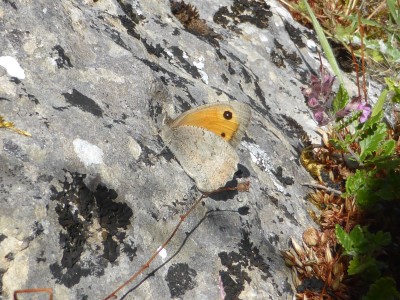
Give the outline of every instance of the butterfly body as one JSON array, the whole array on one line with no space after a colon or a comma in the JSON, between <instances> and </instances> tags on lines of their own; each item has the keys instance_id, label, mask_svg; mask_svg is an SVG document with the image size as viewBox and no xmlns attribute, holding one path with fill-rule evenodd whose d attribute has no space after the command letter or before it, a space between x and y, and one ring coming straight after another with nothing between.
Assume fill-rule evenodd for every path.
<instances>
[{"instance_id":1,"label":"butterfly body","mask_svg":"<svg viewBox=\"0 0 400 300\"><path fill-rule=\"evenodd\" d=\"M251 113L250 109L247 105L234 101L204 105L190 110L180 115L179 117L165 125L161 130L161 136L168 147L178 160L185 171L195 182L199 190L203 192L211 192L225 185L233 176L237 169L239 158L234 148L238 145L244 134L250 120Z\"/></svg>"}]
</instances>

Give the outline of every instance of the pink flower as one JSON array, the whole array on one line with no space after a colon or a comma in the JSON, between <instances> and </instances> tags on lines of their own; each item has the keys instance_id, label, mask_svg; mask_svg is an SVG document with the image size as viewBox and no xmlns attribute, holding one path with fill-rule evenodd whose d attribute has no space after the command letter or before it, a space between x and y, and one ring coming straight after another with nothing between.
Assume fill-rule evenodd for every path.
<instances>
[{"instance_id":1,"label":"pink flower","mask_svg":"<svg viewBox=\"0 0 400 300\"><path fill-rule=\"evenodd\" d=\"M365 102L359 103L357 110L362 111L362 113L359 120L361 124L362 123L363 123L370 117L372 109L371 110L371 105Z\"/></svg>"}]
</instances>

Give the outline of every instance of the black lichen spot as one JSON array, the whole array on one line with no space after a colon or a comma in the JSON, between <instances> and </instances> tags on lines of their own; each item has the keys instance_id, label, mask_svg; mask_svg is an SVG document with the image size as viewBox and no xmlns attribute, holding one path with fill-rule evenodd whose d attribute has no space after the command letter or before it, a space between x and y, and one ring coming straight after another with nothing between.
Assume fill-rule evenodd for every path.
<instances>
[{"instance_id":1,"label":"black lichen spot","mask_svg":"<svg viewBox=\"0 0 400 300\"><path fill-rule=\"evenodd\" d=\"M57 58L55 58L55 61L59 69L63 68L65 69L72 68L73 66L71 62L69 57L66 55L64 49L59 45L57 45L53 47L52 50L57 52Z\"/></svg>"},{"instance_id":2,"label":"black lichen spot","mask_svg":"<svg viewBox=\"0 0 400 300\"><path fill-rule=\"evenodd\" d=\"M11 252L9 252L9 253L5 255L6 260L9 261L13 261L15 258L15 254Z\"/></svg>"},{"instance_id":3,"label":"black lichen spot","mask_svg":"<svg viewBox=\"0 0 400 300\"><path fill-rule=\"evenodd\" d=\"M251 209L247 206L243 206L245 207L241 207L238 209L238 213L241 215L248 215L250 210Z\"/></svg>"},{"instance_id":4,"label":"black lichen spot","mask_svg":"<svg viewBox=\"0 0 400 300\"><path fill-rule=\"evenodd\" d=\"M17 83L15 84L20 84L22 81L19 79L15 77L11 77L10 80L10 82Z\"/></svg>"},{"instance_id":5,"label":"black lichen spot","mask_svg":"<svg viewBox=\"0 0 400 300\"><path fill-rule=\"evenodd\" d=\"M130 261L133 261L133 258L136 256L137 248L138 247L134 246L133 242L128 243L124 241L123 246L124 244L123 251L128 257Z\"/></svg>"},{"instance_id":6,"label":"black lichen spot","mask_svg":"<svg viewBox=\"0 0 400 300\"><path fill-rule=\"evenodd\" d=\"M263 1L259 0L234 0L232 5L229 8L225 6L221 7L214 15L213 19L215 23L219 24L225 28L227 28L235 32L240 33L240 30L237 26L238 24L247 22L252 24L260 28L267 28L269 24L269 19L272 15L272 12L270 10L270 6Z\"/></svg>"},{"instance_id":7,"label":"black lichen spot","mask_svg":"<svg viewBox=\"0 0 400 300\"><path fill-rule=\"evenodd\" d=\"M79 108L83 111L88 112L92 114L97 117L102 117L103 115L102 109L100 107L95 101L79 92L78 90L73 89L72 94L68 93L64 93L62 94L65 98L68 103Z\"/></svg>"},{"instance_id":8,"label":"black lichen spot","mask_svg":"<svg viewBox=\"0 0 400 300\"><path fill-rule=\"evenodd\" d=\"M16 6L15 2L8 0L4 0L2 1L10 5L13 9L17 10L17 6ZM0 290L1 292L1 288Z\"/></svg>"},{"instance_id":9,"label":"black lichen spot","mask_svg":"<svg viewBox=\"0 0 400 300\"><path fill-rule=\"evenodd\" d=\"M4 144L3 145L3 150L9 154L20 160L25 162L28 161L27 155L22 152L24 152L20 146L12 141L13 140L5 140Z\"/></svg>"},{"instance_id":10,"label":"black lichen spot","mask_svg":"<svg viewBox=\"0 0 400 300\"><path fill-rule=\"evenodd\" d=\"M302 37L302 33L301 30L295 27L288 22L284 21L285 28L288 33L290 38L299 48L303 48L307 46L306 45L303 41L301 37Z\"/></svg>"},{"instance_id":11,"label":"black lichen spot","mask_svg":"<svg viewBox=\"0 0 400 300\"><path fill-rule=\"evenodd\" d=\"M171 46L170 49L173 54L175 59L178 60L179 60L179 65L188 73L195 79L200 78L201 76L199 72L197 67L191 65L184 57L184 53L180 48L173 46Z\"/></svg>"},{"instance_id":12,"label":"black lichen spot","mask_svg":"<svg viewBox=\"0 0 400 300\"><path fill-rule=\"evenodd\" d=\"M46 262L47 259L46 258L44 255L44 250L43 250L39 253L41 254L37 257L36 258L36 262L38 263L42 262Z\"/></svg>"},{"instance_id":13,"label":"black lichen spot","mask_svg":"<svg viewBox=\"0 0 400 300\"><path fill-rule=\"evenodd\" d=\"M281 183L285 185L283 186L289 185L293 185L294 183L294 181L292 177L283 176L283 169L280 165L279 167L277 167L276 171L272 171L272 172Z\"/></svg>"},{"instance_id":14,"label":"black lichen spot","mask_svg":"<svg viewBox=\"0 0 400 300\"><path fill-rule=\"evenodd\" d=\"M302 141L305 145L309 142L307 134L302 126L295 120L291 117L286 115L281 115L282 118L285 123L283 127L281 125L281 129L282 127L285 134L285 135L294 140L298 141ZM304 145L303 145L299 142L297 146L295 146L296 149L299 154L304 147Z\"/></svg>"},{"instance_id":15,"label":"black lichen spot","mask_svg":"<svg viewBox=\"0 0 400 300\"><path fill-rule=\"evenodd\" d=\"M36 105L40 103L38 99L33 95L31 94L29 94L27 95L29 100L35 103Z\"/></svg>"},{"instance_id":16,"label":"black lichen spot","mask_svg":"<svg viewBox=\"0 0 400 300\"><path fill-rule=\"evenodd\" d=\"M3 234L0 234L0 243L7 238L7 236Z\"/></svg>"},{"instance_id":17,"label":"black lichen spot","mask_svg":"<svg viewBox=\"0 0 400 300\"><path fill-rule=\"evenodd\" d=\"M239 252L232 251L228 253L224 252L219 253L220 263L228 269L219 272L225 293L226 293L226 299L239 299L240 294L244 289L247 282L248 285L251 281L251 278L246 270L251 270L253 266L257 268L265 275L260 275L264 280L272 275L269 271L269 266L264 261L263 257L259 254L259 250L249 241L249 232L243 232L243 238L239 244Z\"/></svg>"},{"instance_id":18,"label":"black lichen spot","mask_svg":"<svg viewBox=\"0 0 400 300\"><path fill-rule=\"evenodd\" d=\"M159 58L164 55L165 56L164 48L159 44L157 44L154 46L148 43L146 39L141 39L142 44L144 45L146 49L149 54L152 54Z\"/></svg>"},{"instance_id":19,"label":"black lichen spot","mask_svg":"<svg viewBox=\"0 0 400 300\"><path fill-rule=\"evenodd\" d=\"M2 294L2 279L4 275L7 270L6 269L2 269L0 266L0 297Z\"/></svg>"},{"instance_id":20,"label":"black lichen spot","mask_svg":"<svg viewBox=\"0 0 400 300\"><path fill-rule=\"evenodd\" d=\"M168 269L168 272L165 278L167 282L170 292L172 298L180 297L186 293L186 291L193 289L196 285L196 283L192 278L198 275L195 270L189 268L188 264L182 263L174 264Z\"/></svg>"},{"instance_id":21,"label":"black lichen spot","mask_svg":"<svg viewBox=\"0 0 400 300\"><path fill-rule=\"evenodd\" d=\"M120 20L122 25L127 29L127 33L132 36L138 39L140 38L140 34L136 32L135 28L138 23L146 18L142 15L138 14L133 8L131 3L128 3L128 1L122 0L117 0L118 3L125 14L125 15L121 16L120 14L119 18Z\"/></svg>"},{"instance_id":22,"label":"black lichen spot","mask_svg":"<svg viewBox=\"0 0 400 300\"><path fill-rule=\"evenodd\" d=\"M103 257L112 263L119 255L119 250L120 244L125 240L125 233L120 231L120 229L125 229L130 223L129 219L133 214L131 209L124 203L120 203L114 202L118 195L114 190L108 189L104 186L98 185L95 192L91 191L84 182L86 175L77 173L69 173L71 178L61 182L64 188L59 192L53 186L51 200L58 202L55 208L59 222L65 231L60 232L60 245L63 250L63 255L61 260L61 264L55 263L50 266L50 270L58 282L63 284L68 287L72 287L79 282L81 277L90 275L90 274L98 276L104 273L105 266L98 266L91 260L82 260L82 252L93 247L87 246L89 235L95 219L99 219L97 223L108 233L107 238L103 243Z\"/></svg>"},{"instance_id":23,"label":"black lichen spot","mask_svg":"<svg viewBox=\"0 0 400 300\"><path fill-rule=\"evenodd\" d=\"M282 44L279 43L278 40L274 39L274 41L275 49L271 51L270 55L273 63L278 67L286 67L285 62L294 67L295 67L302 63L302 61L300 57L294 52L289 53L289 52L284 49Z\"/></svg>"},{"instance_id":24,"label":"black lichen spot","mask_svg":"<svg viewBox=\"0 0 400 300\"><path fill-rule=\"evenodd\" d=\"M132 51L131 50L121 37L121 33L114 29L108 26L103 24L104 26L102 29L101 28L102 32L107 34L111 39L114 43L128 51ZM97 30L100 31L100 29Z\"/></svg>"},{"instance_id":25,"label":"black lichen spot","mask_svg":"<svg viewBox=\"0 0 400 300\"><path fill-rule=\"evenodd\" d=\"M37 221L35 221L32 227L33 231L33 236L36 237L41 235L44 231L43 225L39 222Z\"/></svg>"}]
</instances>

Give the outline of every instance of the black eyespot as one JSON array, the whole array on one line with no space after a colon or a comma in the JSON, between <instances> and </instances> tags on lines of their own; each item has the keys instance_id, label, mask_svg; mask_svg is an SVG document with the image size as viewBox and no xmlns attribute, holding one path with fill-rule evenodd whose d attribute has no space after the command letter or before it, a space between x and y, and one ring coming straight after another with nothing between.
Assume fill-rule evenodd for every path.
<instances>
[{"instance_id":1,"label":"black eyespot","mask_svg":"<svg viewBox=\"0 0 400 300\"><path fill-rule=\"evenodd\" d=\"M221 138L222 136L224 138L226 135L223 131L221 134Z\"/></svg>"},{"instance_id":2,"label":"black eyespot","mask_svg":"<svg viewBox=\"0 0 400 300\"><path fill-rule=\"evenodd\" d=\"M223 116L226 120L228 120L232 119L232 112L230 111L224 111Z\"/></svg>"}]
</instances>

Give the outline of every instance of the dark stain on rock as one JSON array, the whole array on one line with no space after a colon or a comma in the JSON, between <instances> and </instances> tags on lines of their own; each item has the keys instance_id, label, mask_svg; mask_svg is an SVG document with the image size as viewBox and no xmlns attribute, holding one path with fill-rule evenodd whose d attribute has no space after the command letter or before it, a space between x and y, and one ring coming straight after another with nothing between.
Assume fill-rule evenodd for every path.
<instances>
[{"instance_id":1,"label":"dark stain on rock","mask_svg":"<svg viewBox=\"0 0 400 300\"><path fill-rule=\"evenodd\" d=\"M0 297L2 294L2 279L7 270L0 267Z\"/></svg>"},{"instance_id":2,"label":"dark stain on rock","mask_svg":"<svg viewBox=\"0 0 400 300\"><path fill-rule=\"evenodd\" d=\"M28 160L28 159L26 155L20 146L12 141L13 140L5 140L3 146L3 150L7 153L22 161L27 162Z\"/></svg>"},{"instance_id":3,"label":"dark stain on rock","mask_svg":"<svg viewBox=\"0 0 400 300\"><path fill-rule=\"evenodd\" d=\"M284 49L282 44L279 43L277 39L274 39L274 41L275 49L271 51L271 58L273 63L279 68L286 67L285 62L295 68L302 63L302 61L300 57L295 53L297 52L292 52L290 53Z\"/></svg>"},{"instance_id":4,"label":"dark stain on rock","mask_svg":"<svg viewBox=\"0 0 400 300\"><path fill-rule=\"evenodd\" d=\"M164 51L164 48L159 44L157 44L154 46L149 43L148 43L146 39L140 39L142 43L145 47L148 53L151 54L152 54L159 58L163 56L165 57L166 55Z\"/></svg>"},{"instance_id":5,"label":"dark stain on rock","mask_svg":"<svg viewBox=\"0 0 400 300\"><path fill-rule=\"evenodd\" d=\"M10 5L13 9L17 10L17 6L16 6L15 2L14 2L10 0L3 0L3 2ZM1 288L0 290L1 292Z\"/></svg>"},{"instance_id":6,"label":"dark stain on rock","mask_svg":"<svg viewBox=\"0 0 400 300\"><path fill-rule=\"evenodd\" d=\"M229 8L225 6L220 7L218 11L214 15L213 19L215 23L220 24L222 27L227 28L239 34L242 31L236 26L239 24L248 22L254 25L259 28L267 28L269 24L269 19L272 15L272 12L270 10L270 6L261 0L234 0L232 5Z\"/></svg>"},{"instance_id":7,"label":"dark stain on rock","mask_svg":"<svg viewBox=\"0 0 400 300\"><path fill-rule=\"evenodd\" d=\"M130 49L122 39L119 32L117 30L110 28L106 26L105 25L104 32L108 34L111 39L118 45L128 51L130 51Z\"/></svg>"},{"instance_id":8,"label":"dark stain on rock","mask_svg":"<svg viewBox=\"0 0 400 300\"><path fill-rule=\"evenodd\" d=\"M24 39L25 39L26 34L30 32L29 31L25 31L25 32L18 29L14 29L12 30L6 34L6 39L14 45L14 46L18 46L22 44Z\"/></svg>"},{"instance_id":9,"label":"dark stain on rock","mask_svg":"<svg viewBox=\"0 0 400 300\"><path fill-rule=\"evenodd\" d=\"M127 29L127 33L137 39L139 39L140 35L136 32L135 28L138 23L146 18L142 15L139 15L135 10L132 5L132 4L125 0L117 0L117 2L122 10L125 14L124 16L120 15L119 18L121 22L122 25Z\"/></svg>"},{"instance_id":10,"label":"dark stain on rock","mask_svg":"<svg viewBox=\"0 0 400 300\"><path fill-rule=\"evenodd\" d=\"M160 76L161 81L166 85L172 84L169 82L171 81L178 88L184 88L188 93L187 89L187 85L191 85L193 84L183 77L179 76L156 63L152 61L145 59L137 57L134 57L141 61L152 70L158 73L160 72L168 75L168 78L164 77L165 76Z\"/></svg>"},{"instance_id":11,"label":"dark stain on rock","mask_svg":"<svg viewBox=\"0 0 400 300\"><path fill-rule=\"evenodd\" d=\"M74 106L79 108L83 111L88 112L92 114L97 117L101 117L103 116L103 112L99 105L93 100L74 89L73 88L72 94L68 93L62 93L62 94L65 98L67 102Z\"/></svg>"},{"instance_id":12,"label":"dark stain on rock","mask_svg":"<svg viewBox=\"0 0 400 300\"><path fill-rule=\"evenodd\" d=\"M38 221L35 221L32 226L33 236L36 237L41 235L44 231L43 225Z\"/></svg>"},{"instance_id":13,"label":"dark stain on rock","mask_svg":"<svg viewBox=\"0 0 400 300\"><path fill-rule=\"evenodd\" d=\"M251 81L251 77L249 73L246 69L247 68L242 67L241 70L241 74L242 74L246 84L251 83L252 79Z\"/></svg>"},{"instance_id":14,"label":"dark stain on rock","mask_svg":"<svg viewBox=\"0 0 400 300\"><path fill-rule=\"evenodd\" d=\"M38 99L33 95L31 94L29 94L27 95L29 100L35 103L36 105L40 103Z\"/></svg>"},{"instance_id":15,"label":"dark stain on rock","mask_svg":"<svg viewBox=\"0 0 400 300\"><path fill-rule=\"evenodd\" d=\"M13 261L15 258L15 254L11 252L10 252L4 256L7 261Z\"/></svg>"},{"instance_id":16,"label":"dark stain on rock","mask_svg":"<svg viewBox=\"0 0 400 300\"><path fill-rule=\"evenodd\" d=\"M120 15L119 18L121 22L121 23L126 29L128 34L133 37L137 39L140 39L140 35L135 29L136 24L129 18L125 15Z\"/></svg>"},{"instance_id":17,"label":"dark stain on rock","mask_svg":"<svg viewBox=\"0 0 400 300\"><path fill-rule=\"evenodd\" d=\"M180 33L179 29L175 28L173 32L172 31L172 35L176 36L180 35Z\"/></svg>"},{"instance_id":18,"label":"dark stain on rock","mask_svg":"<svg viewBox=\"0 0 400 300\"><path fill-rule=\"evenodd\" d=\"M66 55L64 49L59 45L57 45L52 48L53 51L57 52L57 58L55 58L55 61L59 69L63 68L65 69L72 68L73 66L71 62L69 57Z\"/></svg>"},{"instance_id":19,"label":"dark stain on rock","mask_svg":"<svg viewBox=\"0 0 400 300\"><path fill-rule=\"evenodd\" d=\"M40 253L38 257L36 257L36 262L38 263L42 262L46 262L47 259L46 258L44 254L45 254L43 249L41 252L40 250Z\"/></svg>"},{"instance_id":20,"label":"dark stain on rock","mask_svg":"<svg viewBox=\"0 0 400 300\"><path fill-rule=\"evenodd\" d=\"M226 75L222 73L221 76L221 77L224 82L224 83L228 83L229 80L228 79Z\"/></svg>"},{"instance_id":21,"label":"dark stain on rock","mask_svg":"<svg viewBox=\"0 0 400 300\"><path fill-rule=\"evenodd\" d=\"M280 166L278 166L275 171L273 169L272 172L279 181L285 186L289 185L293 185L294 183L293 177L283 176L283 168Z\"/></svg>"},{"instance_id":22,"label":"dark stain on rock","mask_svg":"<svg viewBox=\"0 0 400 300\"><path fill-rule=\"evenodd\" d=\"M251 209L247 206L243 206L245 207L241 207L238 209L238 213L241 215L248 215L250 210Z\"/></svg>"},{"instance_id":23,"label":"dark stain on rock","mask_svg":"<svg viewBox=\"0 0 400 300\"><path fill-rule=\"evenodd\" d=\"M285 134L287 136L293 140L297 143L294 147L299 155L304 146L299 142L305 139L308 139L308 136L303 127L295 120L291 117L286 115L280 115L280 117L284 120L282 120L284 123L283 127L281 124L281 127Z\"/></svg>"},{"instance_id":24,"label":"dark stain on rock","mask_svg":"<svg viewBox=\"0 0 400 300\"><path fill-rule=\"evenodd\" d=\"M170 49L174 56L174 58L178 60L181 67L195 79L200 78L201 76L198 71L197 67L193 66L183 57L184 55L183 51L179 48L175 46L171 46Z\"/></svg>"},{"instance_id":25,"label":"dark stain on rock","mask_svg":"<svg viewBox=\"0 0 400 300\"><path fill-rule=\"evenodd\" d=\"M7 238L7 236L3 234L0 234L0 245L1 243L1 242Z\"/></svg>"},{"instance_id":26,"label":"dark stain on rock","mask_svg":"<svg viewBox=\"0 0 400 300\"><path fill-rule=\"evenodd\" d=\"M295 27L291 24L288 22L284 21L284 25L286 30L288 33L290 38L299 48L303 48L307 46L306 45L303 41L302 38L303 34L301 30Z\"/></svg>"},{"instance_id":27,"label":"dark stain on rock","mask_svg":"<svg viewBox=\"0 0 400 300\"><path fill-rule=\"evenodd\" d=\"M104 274L104 269L108 262L114 262L120 253L120 244L124 242L125 234L121 230L126 228L130 223L130 219L133 214L132 210L124 203L120 203L114 201L118 196L115 191L99 184L94 192L89 189L84 182L86 174L72 173L66 171L70 176L61 183L63 187L59 192L53 185L51 200L57 201L55 209L58 216L58 220L63 229L60 233L60 245L63 250L63 255L60 263L54 263L50 265L50 270L58 283L62 283L67 287L71 287L80 282L80 278L92 275L100 276ZM101 240L103 251L103 255L95 260L100 262L101 265L97 265L93 260L83 260L82 255L85 250L93 248L92 245L87 247L89 235L93 230L94 219L98 219L101 229L108 233L105 240ZM96 253L91 253L90 257L96 257ZM126 248L124 252L129 252ZM124 248L129 246L127 243Z\"/></svg>"},{"instance_id":28,"label":"dark stain on rock","mask_svg":"<svg viewBox=\"0 0 400 300\"><path fill-rule=\"evenodd\" d=\"M241 293L244 289L246 284L250 284L251 280L247 270L252 270L253 266L262 272L261 278L265 280L271 276L268 266L264 259L259 253L259 249L250 242L249 233L247 232L243 232L243 237L240 243L238 244L239 248L239 252L232 251L228 253L226 252L221 252L218 254L222 265L225 266L227 270L221 270L219 273L226 296L225 299L239 299Z\"/></svg>"},{"instance_id":29,"label":"dark stain on rock","mask_svg":"<svg viewBox=\"0 0 400 300\"><path fill-rule=\"evenodd\" d=\"M11 77L10 80L10 82L17 83L15 84L20 84L22 81L19 79L15 77Z\"/></svg>"},{"instance_id":30,"label":"dark stain on rock","mask_svg":"<svg viewBox=\"0 0 400 300\"><path fill-rule=\"evenodd\" d=\"M171 265L168 270L167 274L165 278L172 298L180 297L184 295L187 291L192 289L197 285L193 278L197 276L196 271L190 268L188 264L184 263L179 263Z\"/></svg>"}]
</instances>

